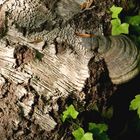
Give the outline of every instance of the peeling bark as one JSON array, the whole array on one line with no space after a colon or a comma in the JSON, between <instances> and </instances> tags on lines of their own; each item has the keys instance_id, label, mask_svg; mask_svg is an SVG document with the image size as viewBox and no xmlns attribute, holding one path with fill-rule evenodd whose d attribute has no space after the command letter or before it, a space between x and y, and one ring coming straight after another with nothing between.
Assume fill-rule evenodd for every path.
<instances>
[{"instance_id":1,"label":"peeling bark","mask_svg":"<svg viewBox=\"0 0 140 140\"><path fill-rule=\"evenodd\" d=\"M6 0L1 4L0 15L0 29L1 33L0 46L0 120L0 131L1 139L51 139L62 139L69 138L64 134L59 134L59 132L62 124L60 116L66 105L68 99L73 97L76 102L78 108L78 104L89 110L93 108L92 107L97 101L100 105L105 102L107 97L114 91L113 86L108 78L106 67L102 58L99 58L97 53L89 50L85 48L81 37L77 36L76 33L87 33L102 34L103 30L102 28L105 23L102 22L106 15L105 10L100 8L101 5L107 5L105 1L95 2L93 1L89 6L83 7L86 9L81 9L80 6L83 2L74 0L59 0L61 1L54 0L53 2L49 0Z\"/></svg>"}]
</instances>

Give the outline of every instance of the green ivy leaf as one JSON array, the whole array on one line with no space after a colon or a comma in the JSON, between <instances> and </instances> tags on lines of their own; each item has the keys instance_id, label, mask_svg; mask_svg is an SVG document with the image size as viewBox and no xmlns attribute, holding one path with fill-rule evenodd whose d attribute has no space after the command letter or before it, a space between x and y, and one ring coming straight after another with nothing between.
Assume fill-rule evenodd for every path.
<instances>
[{"instance_id":1,"label":"green ivy leaf","mask_svg":"<svg viewBox=\"0 0 140 140\"><path fill-rule=\"evenodd\" d=\"M126 22L134 26L136 26L140 25L140 15L135 15L137 16L127 16L125 20Z\"/></svg>"},{"instance_id":2,"label":"green ivy leaf","mask_svg":"<svg viewBox=\"0 0 140 140\"><path fill-rule=\"evenodd\" d=\"M117 7L113 5L110 9L110 10L112 13L112 18L118 18L118 16L122 10L122 7Z\"/></svg>"},{"instance_id":3,"label":"green ivy leaf","mask_svg":"<svg viewBox=\"0 0 140 140\"><path fill-rule=\"evenodd\" d=\"M93 134L89 132L85 133L83 137L82 136L81 140L93 140Z\"/></svg>"},{"instance_id":4,"label":"green ivy leaf","mask_svg":"<svg viewBox=\"0 0 140 140\"><path fill-rule=\"evenodd\" d=\"M126 34L130 33L129 32L129 24L127 23L122 23L122 25L120 19L116 18L118 19L115 19L111 20L112 28L112 35L119 35L123 33Z\"/></svg>"},{"instance_id":5,"label":"green ivy leaf","mask_svg":"<svg viewBox=\"0 0 140 140\"><path fill-rule=\"evenodd\" d=\"M130 110L137 110L137 113L139 116L140 119L140 95L136 95L135 97L136 98L132 100L129 107Z\"/></svg>"},{"instance_id":6,"label":"green ivy leaf","mask_svg":"<svg viewBox=\"0 0 140 140\"><path fill-rule=\"evenodd\" d=\"M75 140L93 140L93 134L89 132L85 133L83 129L84 128L79 127L81 128L79 128L72 132L73 137L74 135Z\"/></svg>"},{"instance_id":7,"label":"green ivy leaf","mask_svg":"<svg viewBox=\"0 0 140 140\"><path fill-rule=\"evenodd\" d=\"M127 23L122 23L119 27L120 33L128 34L129 32L129 24Z\"/></svg>"},{"instance_id":8,"label":"green ivy leaf","mask_svg":"<svg viewBox=\"0 0 140 140\"><path fill-rule=\"evenodd\" d=\"M112 32L111 34L114 35L119 35L120 34L120 30L118 30L118 29L121 24L121 23L120 19L113 19L112 21L111 19L112 29L111 33Z\"/></svg>"},{"instance_id":9,"label":"green ivy leaf","mask_svg":"<svg viewBox=\"0 0 140 140\"><path fill-rule=\"evenodd\" d=\"M130 110L137 110L137 113L139 116L140 119L140 95L136 95L135 97L136 98L132 100L129 107Z\"/></svg>"},{"instance_id":10,"label":"green ivy leaf","mask_svg":"<svg viewBox=\"0 0 140 140\"><path fill-rule=\"evenodd\" d=\"M81 140L84 135L85 132L84 132L83 128L79 127L81 128L79 128L72 132L73 137L74 135L75 140Z\"/></svg>"},{"instance_id":11,"label":"green ivy leaf","mask_svg":"<svg viewBox=\"0 0 140 140\"><path fill-rule=\"evenodd\" d=\"M62 119L63 123L67 118L71 118L76 119L79 113L79 112L76 111L73 105L69 105L71 106L67 107L67 109L63 112Z\"/></svg>"},{"instance_id":12,"label":"green ivy leaf","mask_svg":"<svg viewBox=\"0 0 140 140\"><path fill-rule=\"evenodd\" d=\"M89 131L93 133L94 134L94 138L98 140L109 140L109 138L107 134L106 133L107 129L108 131L108 126L106 124L102 123L97 124L95 123L89 123Z\"/></svg>"},{"instance_id":13,"label":"green ivy leaf","mask_svg":"<svg viewBox=\"0 0 140 140\"><path fill-rule=\"evenodd\" d=\"M116 27L121 25L121 20L118 18L116 19L111 20L111 22L112 26Z\"/></svg>"},{"instance_id":14,"label":"green ivy leaf","mask_svg":"<svg viewBox=\"0 0 140 140\"><path fill-rule=\"evenodd\" d=\"M98 124L94 123L89 123L89 131L92 131L94 134L94 130L96 130L97 131L98 129L98 133L106 132L108 130L108 126L107 125L103 123L101 124L102 123Z\"/></svg>"},{"instance_id":15,"label":"green ivy leaf","mask_svg":"<svg viewBox=\"0 0 140 140\"><path fill-rule=\"evenodd\" d=\"M118 16L122 10L122 7L117 7L113 5L110 9L110 10L112 13L112 17L113 19L111 21L112 29L112 33L110 34L115 35L119 35L123 33L126 34L130 33L129 32L129 24L127 23L122 23L121 25L121 21Z\"/></svg>"}]
</instances>

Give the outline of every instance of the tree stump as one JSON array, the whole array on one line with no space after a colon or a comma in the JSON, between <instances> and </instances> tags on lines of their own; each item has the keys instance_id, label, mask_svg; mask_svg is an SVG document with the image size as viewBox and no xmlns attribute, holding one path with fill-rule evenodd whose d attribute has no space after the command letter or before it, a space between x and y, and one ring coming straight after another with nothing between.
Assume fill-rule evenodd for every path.
<instances>
[{"instance_id":1,"label":"tree stump","mask_svg":"<svg viewBox=\"0 0 140 140\"><path fill-rule=\"evenodd\" d=\"M109 23L110 16L107 14L107 10L111 5L113 1L106 1L102 0L98 1L89 1L91 2L76 0L62 0L58 1L42 0L5 0L1 3L0 12L0 139L3 140L8 139L12 140L21 139L49 140L72 139L68 128L62 124L61 115L67 105L73 103L78 111L84 112L93 110L94 106L98 105L101 110L106 103L107 99L114 91L114 87L109 78L108 71L102 57L101 59L96 51L89 51L82 42L82 37L77 34L103 34L106 27Z\"/></svg>"}]
</instances>

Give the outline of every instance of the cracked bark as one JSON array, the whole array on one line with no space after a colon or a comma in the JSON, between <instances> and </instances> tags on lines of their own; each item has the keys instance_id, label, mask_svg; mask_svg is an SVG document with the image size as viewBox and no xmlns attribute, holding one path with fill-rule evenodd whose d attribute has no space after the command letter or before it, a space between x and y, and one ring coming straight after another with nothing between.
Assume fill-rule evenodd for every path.
<instances>
[{"instance_id":1,"label":"cracked bark","mask_svg":"<svg viewBox=\"0 0 140 140\"><path fill-rule=\"evenodd\" d=\"M107 70L105 65L103 59L99 57L97 53L89 50L85 48L81 38L75 33L87 33L102 34L104 25L109 23L102 22L105 18L108 19L108 15L105 13L106 9L102 9L103 5L109 6L111 2L107 5L107 2L101 1L92 3L88 9L80 9L81 1L69 0L52 1L48 0L6 0L1 4L0 15L0 64L0 136L2 140L7 139L50 139L70 139L69 134L61 132L62 124L60 116L68 102L72 100L79 112L81 108L85 110L92 110L93 106L98 103L101 107L105 104L107 97L113 92L114 88L109 80Z\"/></svg>"}]
</instances>

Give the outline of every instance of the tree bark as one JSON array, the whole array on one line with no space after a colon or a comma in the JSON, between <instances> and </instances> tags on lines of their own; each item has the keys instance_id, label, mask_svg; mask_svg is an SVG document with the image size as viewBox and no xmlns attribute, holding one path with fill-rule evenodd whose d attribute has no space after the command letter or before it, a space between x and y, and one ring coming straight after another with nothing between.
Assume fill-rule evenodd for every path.
<instances>
[{"instance_id":1,"label":"tree bark","mask_svg":"<svg viewBox=\"0 0 140 140\"><path fill-rule=\"evenodd\" d=\"M111 0L106 2L102 1L92 1L88 3L84 1L77 0L62 0L58 1L42 0L6 0L1 4L0 15L0 65L0 139L4 140L7 139L13 140L20 139L35 139L40 140L47 139L49 140L70 139L71 134L67 134L67 129L62 128L63 124L61 121L61 115L66 106L70 103L73 103L78 111L92 110L94 105L98 103L101 108L106 103L106 99L113 92L114 87L110 81L106 67L103 59L99 57L97 51L90 51L83 45L82 37L77 34L103 34L105 28L109 23L109 17L106 12L106 9L112 4ZM83 6L81 10L80 5Z\"/></svg>"}]
</instances>

